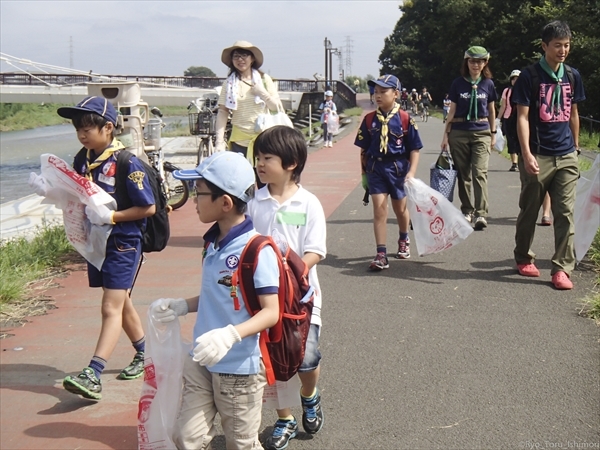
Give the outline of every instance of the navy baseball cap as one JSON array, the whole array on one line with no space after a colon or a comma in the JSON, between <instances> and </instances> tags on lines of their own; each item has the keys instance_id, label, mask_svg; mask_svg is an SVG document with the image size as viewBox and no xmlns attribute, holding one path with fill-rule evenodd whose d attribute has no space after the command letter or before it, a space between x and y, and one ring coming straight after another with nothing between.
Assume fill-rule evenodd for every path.
<instances>
[{"instance_id":1,"label":"navy baseball cap","mask_svg":"<svg viewBox=\"0 0 600 450\"><path fill-rule=\"evenodd\" d=\"M385 88L392 88L397 90L401 90L401 86L400 82L396 76L387 74L381 76L376 80L369 80L367 84L374 87L376 85Z\"/></svg>"},{"instance_id":2,"label":"navy baseball cap","mask_svg":"<svg viewBox=\"0 0 600 450\"><path fill-rule=\"evenodd\" d=\"M98 114L116 126L117 122L117 113L114 107L106 98L97 96L89 96L84 99L74 107L62 107L57 110L57 112L60 116L71 120L74 116L84 112L90 112Z\"/></svg>"},{"instance_id":3,"label":"navy baseball cap","mask_svg":"<svg viewBox=\"0 0 600 450\"><path fill-rule=\"evenodd\" d=\"M173 171L173 175L176 179L185 180L193 180L204 179L215 185L227 193L247 203L251 200L251 196L247 195L246 191L255 184L255 174L251 165L245 157L240 153L228 151L214 153L194 169L180 170Z\"/></svg>"}]
</instances>

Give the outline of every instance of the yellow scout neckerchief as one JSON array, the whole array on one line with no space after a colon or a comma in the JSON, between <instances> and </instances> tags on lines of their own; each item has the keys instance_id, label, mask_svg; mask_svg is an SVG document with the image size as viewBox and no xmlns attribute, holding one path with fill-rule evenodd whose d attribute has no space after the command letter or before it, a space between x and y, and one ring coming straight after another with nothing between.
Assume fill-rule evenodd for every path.
<instances>
[{"instance_id":1,"label":"yellow scout neckerchief","mask_svg":"<svg viewBox=\"0 0 600 450\"><path fill-rule=\"evenodd\" d=\"M116 139L114 137L112 142L94 162L91 162L92 150L87 148L86 159L86 170L85 175L88 179L93 181L92 170L98 167L105 161L113 155L116 151L121 150L125 148L123 144Z\"/></svg>"},{"instance_id":2,"label":"yellow scout neckerchief","mask_svg":"<svg viewBox=\"0 0 600 450\"><path fill-rule=\"evenodd\" d=\"M384 119L384 117L379 107L376 112L376 115L381 124L380 152L385 154L387 153L388 137L388 124L391 119L397 114L400 105L397 102L392 109Z\"/></svg>"}]
</instances>

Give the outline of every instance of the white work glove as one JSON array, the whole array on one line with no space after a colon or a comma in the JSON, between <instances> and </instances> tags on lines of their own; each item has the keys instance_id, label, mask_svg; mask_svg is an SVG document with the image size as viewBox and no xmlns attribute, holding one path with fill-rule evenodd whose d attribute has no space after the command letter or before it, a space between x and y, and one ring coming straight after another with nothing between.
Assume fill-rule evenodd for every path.
<instances>
[{"instance_id":1,"label":"white work glove","mask_svg":"<svg viewBox=\"0 0 600 450\"><path fill-rule=\"evenodd\" d=\"M33 172L31 172L29 178L28 182L30 186L37 195L45 197L47 194L48 186L44 177Z\"/></svg>"},{"instance_id":2,"label":"white work glove","mask_svg":"<svg viewBox=\"0 0 600 450\"><path fill-rule=\"evenodd\" d=\"M108 208L104 205L98 205L97 207L101 213L96 212L94 209L89 206L85 206L85 213L88 219L91 223L95 225L114 224L113 217L114 211Z\"/></svg>"},{"instance_id":3,"label":"white work glove","mask_svg":"<svg viewBox=\"0 0 600 450\"><path fill-rule=\"evenodd\" d=\"M193 351L194 355L193 360L204 366L212 366L218 363L228 352L235 343L241 341L241 337L233 325L229 324L227 327L215 329L205 333L196 339L197 344Z\"/></svg>"},{"instance_id":4,"label":"white work glove","mask_svg":"<svg viewBox=\"0 0 600 450\"><path fill-rule=\"evenodd\" d=\"M222 152L227 150L227 144L223 141L216 141L215 144L215 149L214 147L215 152Z\"/></svg>"},{"instance_id":5,"label":"white work glove","mask_svg":"<svg viewBox=\"0 0 600 450\"><path fill-rule=\"evenodd\" d=\"M256 83L251 87L250 91L253 95L258 96L262 99L264 100L270 97L269 93L268 93L264 87L262 82L258 83Z\"/></svg>"},{"instance_id":6,"label":"white work glove","mask_svg":"<svg viewBox=\"0 0 600 450\"><path fill-rule=\"evenodd\" d=\"M161 298L152 303L150 307L152 317L156 320L162 323L166 323L171 322L176 319L176 317L185 315L189 312L188 305L185 299L181 298Z\"/></svg>"}]
</instances>

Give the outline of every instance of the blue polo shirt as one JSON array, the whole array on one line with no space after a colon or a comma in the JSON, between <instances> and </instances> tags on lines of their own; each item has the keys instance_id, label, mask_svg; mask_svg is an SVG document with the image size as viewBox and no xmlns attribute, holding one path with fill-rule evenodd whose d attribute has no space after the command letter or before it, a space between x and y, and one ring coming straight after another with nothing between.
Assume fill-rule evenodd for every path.
<instances>
[{"instance_id":1,"label":"blue polo shirt","mask_svg":"<svg viewBox=\"0 0 600 450\"><path fill-rule=\"evenodd\" d=\"M206 248L203 265L201 289L199 299L197 317L193 332L194 341L203 334L214 329L225 327L230 324L237 325L250 319L251 315L245 307L244 300L238 288L238 295L240 308L236 310L231 294L231 277L238 267L241 254L250 238L257 233L250 218L246 216L244 222L233 227L223 240L216 243L219 233L218 223L214 225L204 236L205 241L211 244ZM260 366L259 334L244 338L241 342L234 344L225 357L218 364L207 368L210 372L245 375L258 373ZM279 285L279 273L276 255L271 247L265 247L260 251L254 277L256 291L258 295L277 294Z\"/></svg>"},{"instance_id":2,"label":"blue polo shirt","mask_svg":"<svg viewBox=\"0 0 600 450\"><path fill-rule=\"evenodd\" d=\"M148 179L139 159L135 156L130 159L130 164L127 173L125 185L127 190L127 195L131 200L132 206L147 206L155 204L154 196ZM91 171L92 178L95 183L114 198L117 203L117 210L121 210L122 206L119 203L118 195L115 193L117 161L118 152L115 152L99 166ZM113 226L111 235L139 236L141 238L141 228L146 224L146 219L142 219L137 221L119 222ZM75 162L74 167L77 173L83 176L86 172L86 164L85 160L81 163ZM91 152L92 162L98 157L94 152Z\"/></svg>"},{"instance_id":3,"label":"blue polo shirt","mask_svg":"<svg viewBox=\"0 0 600 450\"><path fill-rule=\"evenodd\" d=\"M411 151L418 151L423 147L415 121L411 117L406 135L405 135L399 111L388 123L388 140L387 151L385 158L401 160L403 159L408 160ZM369 158L375 158L385 156L380 152L381 130L381 123L377 117L377 114L367 114L360 125L354 144L359 147L365 150Z\"/></svg>"},{"instance_id":4,"label":"blue polo shirt","mask_svg":"<svg viewBox=\"0 0 600 450\"><path fill-rule=\"evenodd\" d=\"M456 104L456 108L454 118L466 118L469 111L472 88L470 83L462 77L458 77L453 82L449 91L449 99ZM488 106L490 102L495 102L498 98L493 81L490 79L482 79L477 86L477 104L478 118L483 119L489 116ZM489 122L485 121L452 122L452 130L479 131L483 131L489 128Z\"/></svg>"},{"instance_id":5,"label":"blue polo shirt","mask_svg":"<svg viewBox=\"0 0 600 450\"><path fill-rule=\"evenodd\" d=\"M574 81L573 92L565 70L561 83L561 109L557 111L550 106L553 93L557 86L541 68L538 62L534 66L538 74L540 85L538 99L532 98L533 84L529 70L523 70L513 87L512 94L512 102L516 104L536 108L538 133L530 131L530 148L532 152L550 156L561 156L575 151L573 135L569 124L571 116L572 104L586 100L581 76L576 69L572 69ZM530 123L530 128L535 124Z\"/></svg>"}]
</instances>

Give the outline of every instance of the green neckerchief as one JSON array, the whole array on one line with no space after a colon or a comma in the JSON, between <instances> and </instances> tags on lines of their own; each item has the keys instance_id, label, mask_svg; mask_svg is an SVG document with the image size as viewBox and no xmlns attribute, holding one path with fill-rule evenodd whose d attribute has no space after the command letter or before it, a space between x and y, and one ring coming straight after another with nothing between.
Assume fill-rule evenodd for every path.
<instances>
[{"instance_id":1,"label":"green neckerchief","mask_svg":"<svg viewBox=\"0 0 600 450\"><path fill-rule=\"evenodd\" d=\"M467 121L473 120L477 120L478 114L477 95L477 91L478 85L481 80L481 75L475 80L470 79L472 78L467 79L466 76L464 79L471 84L471 92L469 110L466 117Z\"/></svg>"},{"instance_id":2,"label":"green neckerchief","mask_svg":"<svg viewBox=\"0 0 600 450\"><path fill-rule=\"evenodd\" d=\"M559 67L557 72L553 71L548 64L543 55L539 62L541 67L550 77L557 85L554 91L552 96L551 105L557 112L561 110L561 101L562 97L561 92L561 85L560 83L564 75L564 64L560 62Z\"/></svg>"},{"instance_id":3,"label":"green neckerchief","mask_svg":"<svg viewBox=\"0 0 600 450\"><path fill-rule=\"evenodd\" d=\"M397 114L400 105L394 101L394 106L390 112L384 118L382 111L378 108L376 112L377 119L380 121L381 125L380 150L380 152L385 154L387 153L388 137L388 124L391 119Z\"/></svg>"},{"instance_id":4,"label":"green neckerchief","mask_svg":"<svg viewBox=\"0 0 600 450\"><path fill-rule=\"evenodd\" d=\"M102 154L97 157L92 163L91 160L93 150L87 148L86 159L86 173L85 175L88 179L93 180L91 172L94 169L98 167L105 161L115 152L125 148L121 142L113 138L113 140L109 146L104 150Z\"/></svg>"}]
</instances>

